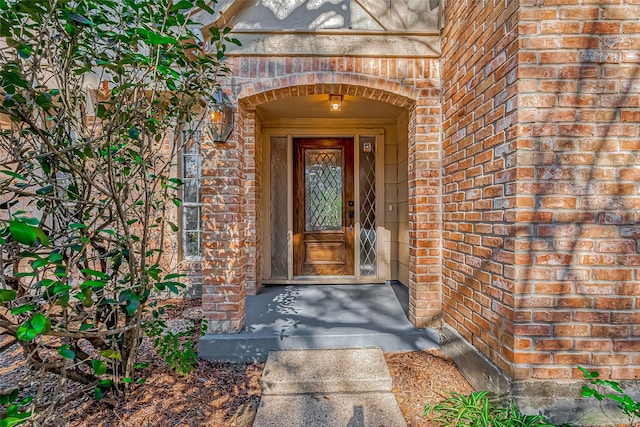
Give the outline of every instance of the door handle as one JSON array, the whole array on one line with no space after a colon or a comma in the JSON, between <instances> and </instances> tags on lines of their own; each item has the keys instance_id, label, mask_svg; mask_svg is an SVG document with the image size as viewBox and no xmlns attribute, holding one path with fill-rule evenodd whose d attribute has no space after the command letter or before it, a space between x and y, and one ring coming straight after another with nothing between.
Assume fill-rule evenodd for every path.
<instances>
[{"instance_id":1,"label":"door handle","mask_svg":"<svg viewBox=\"0 0 640 427\"><path fill-rule=\"evenodd\" d=\"M348 216L350 223L349 227L349 231L350 233L353 232L354 211L355 210L349 210L348 212Z\"/></svg>"}]
</instances>

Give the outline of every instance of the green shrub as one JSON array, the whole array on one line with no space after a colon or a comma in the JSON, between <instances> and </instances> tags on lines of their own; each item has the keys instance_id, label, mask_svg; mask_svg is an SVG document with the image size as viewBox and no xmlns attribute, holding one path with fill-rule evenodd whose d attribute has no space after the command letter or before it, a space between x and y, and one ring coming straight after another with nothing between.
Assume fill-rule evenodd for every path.
<instances>
[{"instance_id":1,"label":"green shrub","mask_svg":"<svg viewBox=\"0 0 640 427\"><path fill-rule=\"evenodd\" d=\"M496 407L489 398L487 391L478 391L467 396L457 393L453 393L442 402L435 405L426 405L424 414L430 416L431 420L439 423L444 426L499 427L510 427L553 426L542 415L522 415L513 402L507 408Z\"/></svg>"},{"instance_id":2,"label":"green shrub","mask_svg":"<svg viewBox=\"0 0 640 427\"><path fill-rule=\"evenodd\" d=\"M6 416L0 412L0 427L24 422L27 414L37 413L39 425L59 424L56 408L84 393L100 399L106 392L123 393L142 380L138 352L144 331L151 332L160 353L175 370L188 373L194 361L195 328L172 336L157 316L149 320L152 301L183 288L183 273L166 268L173 249L170 235L179 228L171 222L176 208L181 206L180 191L182 181L173 175L181 143L167 144L172 135L185 135L185 144L202 123L205 106L211 104L218 77L230 71L224 63L226 42L240 43L230 37L228 29L211 28L205 38L192 16L198 9L214 15L209 0L0 0L0 114L4 119L0 133L0 329L20 343L30 372L0 393L0 405L6 407ZM44 388L51 392L39 392L30 400L24 400L22 390L36 381Z\"/></svg>"}]
</instances>

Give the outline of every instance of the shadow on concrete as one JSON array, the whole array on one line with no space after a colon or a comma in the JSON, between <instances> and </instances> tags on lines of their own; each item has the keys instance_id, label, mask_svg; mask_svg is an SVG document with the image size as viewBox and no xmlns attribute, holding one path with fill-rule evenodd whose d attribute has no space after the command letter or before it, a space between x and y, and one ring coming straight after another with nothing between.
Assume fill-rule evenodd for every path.
<instances>
[{"instance_id":1,"label":"shadow on concrete","mask_svg":"<svg viewBox=\"0 0 640 427\"><path fill-rule=\"evenodd\" d=\"M437 329L416 329L409 322L396 293L390 284L273 286L264 288L258 295L246 297L246 325L242 332L235 334L208 334L201 339L199 345L199 356L205 359L219 361L264 361L271 350L357 348L379 347L385 352L409 351L440 348ZM402 297L402 289L397 289L398 294Z\"/></svg>"}]
</instances>

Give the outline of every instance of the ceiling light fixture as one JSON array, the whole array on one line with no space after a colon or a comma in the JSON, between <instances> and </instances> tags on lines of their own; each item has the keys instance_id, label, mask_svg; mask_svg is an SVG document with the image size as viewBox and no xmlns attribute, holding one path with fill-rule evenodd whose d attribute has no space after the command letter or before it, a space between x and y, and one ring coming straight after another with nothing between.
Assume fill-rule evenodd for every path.
<instances>
[{"instance_id":1,"label":"ceiling light fixture","mask_svg":"<svg viewBox=\"0 0 640 427\"><path fill-rule=\"evenodd\" d=\"M334 94L329 94L330 109L332 112L336 112L341 110L343 97L342 95Z\"/></svg>"}]
</instances>

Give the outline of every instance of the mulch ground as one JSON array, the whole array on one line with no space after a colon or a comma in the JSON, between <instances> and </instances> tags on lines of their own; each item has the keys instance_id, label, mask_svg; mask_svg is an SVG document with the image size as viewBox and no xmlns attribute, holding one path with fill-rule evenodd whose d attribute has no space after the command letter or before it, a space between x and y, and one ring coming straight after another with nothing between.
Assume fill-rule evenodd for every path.
<instances>
[{"instance_id":1,"label":"mulch ground","mask_svg":"<svg viewBox=\"0 0 640 427\"><path fill-rule=\"evenodd\" d=\"M430 351L421 351L385 354L386 361L393 380L393 392L404 416L408 427L434 426L438 425L429 421L423 414L425 405L438 403L444 400L448 393L455 392L467 395L474 391L458 370L454 362L437 349Z\"/></svg>"},{"instance_id":2,"label":"mulch ground","mask_svg":"<svg viewBox=\"0 0 640 427\"><path fill-rule=\"evenodd\" d=\"M144 384L134 386L127 395L116 398L108 395L98 403L91 397L78 398L57 410L59 424L73 427L124 426L175 426L248 427L252 425L260 399L260 381L264 363L242 364L216 363L198 360L195 370L186 377L175 373L163 366L149 345L143 345L141 358L151 362L144 374L147 380ZM385 356L393 381L393 391L409 427L433 425L422 415L425 403L436 403L443 400L445 394L452 391L467 394L473 391L457 369L454 363L439 351L420 351L414 352L386 354ZM26 373L19 346L13 345L0 354L0 388L8 386ZM169 318L179 319L184 309L196 306L195 302L181 303L167 313ZM0 346L9 339L0 335Z\"/></svg>"},{"instance_id":3,"label":"mulch ground","mask_svg":"<svg viewBox=\"0 0 640 427\"><path fill-rule=\"evenodd\" d=\"M200 361L194 371L187 377L176 374L162 367L154 367L149 370L146 383L137 386L125 398L116 400L107 398L100 402L86 399L82 402L68 405L69 412L67 418L70 426L78 427L109 426L207 426L213 427L230 426L247 427L252 425L260 398L260 381L264 364L225 364Z\"/></svg>"}]
</instances>

